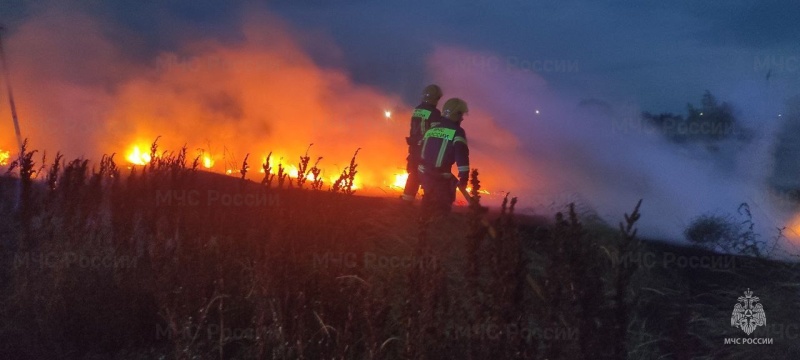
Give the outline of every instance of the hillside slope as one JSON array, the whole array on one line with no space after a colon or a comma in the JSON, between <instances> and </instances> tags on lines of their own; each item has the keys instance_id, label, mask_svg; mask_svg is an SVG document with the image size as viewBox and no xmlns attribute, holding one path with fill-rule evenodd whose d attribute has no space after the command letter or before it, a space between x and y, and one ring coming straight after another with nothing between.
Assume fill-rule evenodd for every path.
<instances>
[{"instance_id":1,"label":"hillside slope","mask_svg":"<svg viewBox=\"0 0 800 360\"><path fill-rule=\"evenodd\" d=\"M13 207L17 181L0 177L2 266L0 270L0 354L4 358L210 358L427 358L522 359L635 358L793 358L799 356L798 271L794 264L713 253L638 239L632 235L639 211L631 212L623 232L568 210L551 220L513 215L513 203L484 215L463 207L448 216L425 222L417 208L397 200L312 190L280 189L221 175L198 172L176 163L166 163L150 168L121 171L109 165L93 172L77 163L59 171L56 182L34 183L21 194L18 209ZM750 335L731 325L731 315L738 298L749 288L758 296L768 319ZM726 338L771 338L771 345L725 345ZM479 219L485 215L497 232L493 239Z\"/></svg>"}]
</instances>

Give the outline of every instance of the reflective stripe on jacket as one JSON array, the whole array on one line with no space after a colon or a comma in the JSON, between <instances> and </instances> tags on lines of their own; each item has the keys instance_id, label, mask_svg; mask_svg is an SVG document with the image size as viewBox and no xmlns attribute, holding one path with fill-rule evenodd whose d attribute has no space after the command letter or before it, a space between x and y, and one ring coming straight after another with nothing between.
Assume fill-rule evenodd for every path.
<instances>
[{"instance_id":1,"label":"reflective stripe on jacket","mask_svg":"<svg viewBox=\"0 0 800 360\"><path fill-rule=\"evenodd\" d=\"M457 123L445 118L440 118L425 134L422 139L421 160L421 168L424 173L428 171L446 173L450 173L454 162L458 167L458 175L460 179L468 179L470 167L469 162L469 151L465 131Z\"/></svg>"}]
</instances>

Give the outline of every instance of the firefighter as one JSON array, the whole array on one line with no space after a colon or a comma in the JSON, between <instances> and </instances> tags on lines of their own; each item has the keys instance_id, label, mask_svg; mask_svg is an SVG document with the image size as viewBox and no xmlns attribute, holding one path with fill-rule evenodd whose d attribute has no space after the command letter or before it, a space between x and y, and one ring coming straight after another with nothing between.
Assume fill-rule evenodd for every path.
<instances>
[{"instance_id":1,"label":"firefighter","mask_svg":"<svg viewBox=\"0 0 800 360\"><path fill-rule=\"evenodd\" d=\"M432 122L437 122L441 115L437 107L439 101L442 96L442 91L440 87L434 83L424 88L422 96L422 103L414 109L410 125L410 133L406 140L408 146L407 169L408 176L401 199L409 202L413 202L420 187L420 181L417 169L419 164L421 144L420 143L425 133L430 127Z\"/></svg>"},{"instance_id":2,"label":"firefighter","mask_svg":"<svg viewBox=\"0 0 800 360\"><path fill-rule=\"evenodd\" d=\"M442 117L425 134L421 143L420 162L418 168L424 193L422 204L423 209L430 213L449 213L456 196L456 188L465 188L469 177L469 152L465 132L461 126L464 116L468 111L467 103L459 98L451 98L445 102L442 108ZM454 177L450 170L455 162L457 166L458 178Z\"/></svg>"}]
</instances>

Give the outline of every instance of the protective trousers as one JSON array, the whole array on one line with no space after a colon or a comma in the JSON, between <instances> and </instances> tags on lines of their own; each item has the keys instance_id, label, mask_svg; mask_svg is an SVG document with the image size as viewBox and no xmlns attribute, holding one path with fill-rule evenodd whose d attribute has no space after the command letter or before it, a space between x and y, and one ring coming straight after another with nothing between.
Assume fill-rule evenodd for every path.
<instances>
[{"instance_id":1,"label":"protective trousers","mask_svg":"<svg viewBox=\"0 0 800 360\"><path fill-rule=\"evenodd\" d=\"M424 193L422 204L423 209L431 213L441 213L445 214L450 212L456 197L456 192L457 180L449 173L419 173Z\"/></svg>"},{"instance_id":2,"label":"protective trousers","mask_svg":"<svg viewBox=\"0 0 800 360\"><path fill-rule=\"evenodd\" d=\"M420 156L420 145L409 143L407 162L407 169L408 177L405 184L404 191L402 196L403 200L412 201L414 200L421 184L418 168ZM410 142L409 137L406 142Z\"/></svg>"}]
</instances>

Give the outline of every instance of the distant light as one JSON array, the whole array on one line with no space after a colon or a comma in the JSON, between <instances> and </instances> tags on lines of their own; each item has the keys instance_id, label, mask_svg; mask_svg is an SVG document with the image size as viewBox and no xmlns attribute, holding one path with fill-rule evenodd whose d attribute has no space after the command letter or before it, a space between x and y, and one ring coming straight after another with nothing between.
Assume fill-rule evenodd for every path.
<instances>
[{"instance_id":1,"label":"distant light","mask_svg":"<svg viewBox=\"0 0 800 360\"><path fill-rule=\"evenodd\" d=\"M386 118L390 118L391 116L391 111L387 110L385 110L384 113Z\"/></svg>"},{"instance_id":2,"label":"distant light","mask_svg":"<svg viewBox=\"0 0 800 360\"><path fill-rule=\"evenodd\" d=\"M702 116L703 116L703 112L700 112L699 115Z\"/></svg>"},{"instance_id":3,"label":"distant light","mask_svg":"<svg viewBox=\"0 0 800 360\"><path fill-rule=\"evenodd\" d=\"M536 115L540 114L540 112L537 108L537 110L535 110L535 114L538 114Z\"/></svg>"},{"instance_id":4,"label":"distant light","mask_svg":"<svg viewBox=\"0 0 800 360\"><path fill-rule=\"evenodd\" d=\"M781 117L782 115L783 114L778 114L778 117Z\"/></svg>"}]
</instances>

